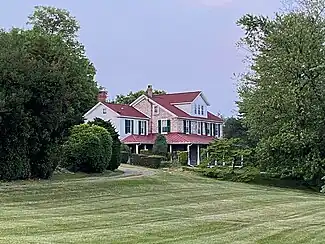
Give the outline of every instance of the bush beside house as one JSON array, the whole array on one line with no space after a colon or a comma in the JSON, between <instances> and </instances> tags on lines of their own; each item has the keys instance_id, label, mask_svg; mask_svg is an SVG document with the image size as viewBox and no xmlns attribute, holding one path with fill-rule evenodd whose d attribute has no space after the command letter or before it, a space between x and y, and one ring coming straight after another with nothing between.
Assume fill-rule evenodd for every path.
<instances>
[{"instance_id":1,"label":"bush beside house","mask_svg":"<svg viewBox=\"0 0 325 244\"><path fill-rule=\"evenodd\" d=\"M112 154L110 163L108 164L108 168L106 169L113 171L117 169L120 165L121 161L121 142L119 139L119 135L114 126L110 121L105 121L99 118L95 118L94 121L88 123L92 125L96 125L100 126L104 128L108 131L111 136L113 141L112 148Z\"/></svg>"},{"instance_id":2,"label":"bush beside house","mask_svg":"<svg viewBox=\"0 0 325 244\"><path fill-rule=\"evenodd\" d=\"M65 159L62 166L66 168L71 171L75 172L79 171L87 173L99 173L103 172L108 168L110 161L112 153L112 139L110 135L106 129L99 126L86 124L81 124L83 125L74 126L69 137L67 142L63 145L63 153Z\"/></svg>"}]
</instances>

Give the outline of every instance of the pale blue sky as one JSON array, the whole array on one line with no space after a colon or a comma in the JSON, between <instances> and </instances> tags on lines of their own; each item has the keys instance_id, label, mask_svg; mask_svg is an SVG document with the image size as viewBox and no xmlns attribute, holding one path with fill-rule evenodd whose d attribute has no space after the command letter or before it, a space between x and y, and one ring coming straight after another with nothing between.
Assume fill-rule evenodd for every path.
<instances>
[{"instance_id":1,"label":"pale blue sky","mask_svg":"<svg viewBox=\"0 0 325 244\"><path fill-rule=\"evenodd\" d=\"M88 57L94 62L97 69L97 79L99 83L107 88L110 96L114 97L118 94L146 88L147 84L152 84L155 89L162 89L172 92L194 90L203 90L211 104L210 111L219 112L226 116L232 115L235 107L236 93L236 86L232 75L243 70L242 58L235 44L243 34L235 24L236 20L246 13L265 14L272 14L280 8L280 0L96 0L92 1L66 0L12 0L3 2L0 11L0 26L6 28L15 27L24 27L28 15L32 13L34 5L49 5L67 9L79 20L81 25L80 38L86 48Z\"/></svg>"}]
</instances>

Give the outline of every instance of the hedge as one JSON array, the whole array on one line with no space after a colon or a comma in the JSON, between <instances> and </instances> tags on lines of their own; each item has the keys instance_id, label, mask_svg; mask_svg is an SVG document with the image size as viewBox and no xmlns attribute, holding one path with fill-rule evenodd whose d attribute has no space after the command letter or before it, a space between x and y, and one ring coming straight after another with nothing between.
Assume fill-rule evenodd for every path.
<instances>
[{"instance_id":1,"label":"hedge","mask_svg":"<svg viewBox=\"0 0 325 244\"><path fill-rule=\"evenodd\" d=\"M186 166L184 165L188 165L188 152L186 151L179 151L177 152L178 160L179 161L181 165Z\"/></svg>"},{"instance_id":2,"label":"hedge","mask_svg":"<svg viewBox=\"0 0 325 244\"><path fill-rule=\"evenodd\" d=\"M161 162L164 158L163 156L157 155L150 155L136 154L132 154L131 159L131 164L150 168L154 168L156 169L160 167L161 163Z\"/></svg>"}]
</instances>

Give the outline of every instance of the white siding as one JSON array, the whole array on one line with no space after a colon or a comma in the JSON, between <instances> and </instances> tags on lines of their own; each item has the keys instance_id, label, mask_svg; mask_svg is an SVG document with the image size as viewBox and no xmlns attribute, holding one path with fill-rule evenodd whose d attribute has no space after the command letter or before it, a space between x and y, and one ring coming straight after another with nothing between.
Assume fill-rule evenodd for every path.
<instances>
[{"instance_id":1,"label":"white siding","mask_svg":"<svg viewBox=\"0 0 325 244\"><path fill-rule=\"evenodd\" d=\"M208 107L206 103L202 97L203 96L199 96L192 102L191 107L191 113L190 113L192 116L203 117L203 118L207 118L207 109ZM201 109L202 105L203 107L203 112L204 112L202 116ZM195 104L197 107L196 114L195 112ZM200 109L198 109L198 106L200 106ZM198 111L200 111L200 114L198 114Z\"/></svg>"},{"instance_id":2,"label":"white siding","mask_svg":"<svg viewBox=\"0 0 325 244\"><path fill-rule=\"evenodd\" d=\"M189 114L191 114L192 109L191 105L192 106L189 102L188 104L184 104L174 105L176 107L180 109Z\"/></svg>"},{"instance_id":3,"label":"white siding","mask_svg":"<svg viewBox=\"0 0 325 244\"><path fill-rule=\"evenodd\" d=\"M116 113L104 105L102 104L98 105L93 111L85 116L85 122L93 121L95 118L99 118L104 120L106 121L110 120L112 123L117 129L120 128L120 119L118 118ZM103 113L103 109L106 109L106 114Z\"/></svg>"}]
</instances>

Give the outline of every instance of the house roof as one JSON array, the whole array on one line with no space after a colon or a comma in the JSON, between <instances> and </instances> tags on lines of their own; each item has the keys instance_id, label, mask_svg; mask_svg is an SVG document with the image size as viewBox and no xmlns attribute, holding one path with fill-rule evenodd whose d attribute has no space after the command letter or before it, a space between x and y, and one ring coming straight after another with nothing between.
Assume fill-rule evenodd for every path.
<instances>
[{"instance_id":1,"label":"house roof","mask_svg":"<svg viewBox=\"0 0 325 244\"><path fill-rule=\"evenodd\" d=\"M175 93L163 94L153 95L154 98L157 98L167 100L170 102L168 103L189 103L194 101L201 93L201 91L195 91L191 92L187 92Z\"/></svg>"},{"instance_id":2,"label":"house roof","mask_svg":"<svg viewBox=\"0 0 325 244\"><path fill-rule=\"evenodd\" d=\"M104 105L105 105L112 110L117 113L121 116L129 117L144 118L148 118L148 117L133 107L132 107L128 105L122 104L104 103Z\"/></svg>"},{"instance_id":3,"label":"house roof","mask_svg":"<svg viewBox=\"0 0 325 244\"><path fill-rule=\"evenodd\" d=\"M167 144L205 144L205 145L210 143L216 138L208 136L191 134L174 133L170 133L165 135L167 142ZM122 142L126 144L139 144L137 143L146 144L154 144L155 140L156 140L157 134L150 134L145 136L143 135L131 135L123 139Z\"/></svg>"},{"instance_id":4,"label":"house roof","mask_svg":"<svg viewBox=\"0 0 325 244\"><path fill-rule=\"evenodd\" d=\"M223 122L222 118L219 117L215 115L210 112L207 113L207 118L196 116L192 116L180 109L174 105L172 104L179 103L184 103L193 101L201 92L197 91L197 92L178 93L168 94L157 95L153 95L152 100L154 101L175 115L179 117L185 118L196 119L214 121L219 122Z\"/></svg>"}]
</instances>

